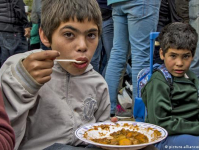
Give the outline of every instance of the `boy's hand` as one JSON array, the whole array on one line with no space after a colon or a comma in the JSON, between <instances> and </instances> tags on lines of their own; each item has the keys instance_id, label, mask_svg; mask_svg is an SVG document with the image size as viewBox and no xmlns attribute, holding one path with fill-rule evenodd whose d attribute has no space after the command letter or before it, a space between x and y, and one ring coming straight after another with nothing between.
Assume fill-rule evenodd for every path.
<instances>
[{"instance_id":1,"label":"boy's hand","mask_svg":"<svg viewBox=\"0 0 199 150\"><path fill-rule=\"evenodd\" d=\"M111 122L115 122L114 123L118 121L118 118L116 117L112 117L111 120Z\"/></svg>"},{"instance_id":2,"label":"boy's hand","mask_svg":"<svg viewBox=\"0 0 199 150\"><path fill-rule=\"evenodd\" d=\"M29 73L38 83L43 84L49 81L51 78L50 76L52 72L52 68L54 64L53 60L60 55L60 53L54 50L46 50L48 51L37 52L39 53L34 53L30 55L26 58L23 60L23 64L25 68Z\"/></svg>"}]
</instances>

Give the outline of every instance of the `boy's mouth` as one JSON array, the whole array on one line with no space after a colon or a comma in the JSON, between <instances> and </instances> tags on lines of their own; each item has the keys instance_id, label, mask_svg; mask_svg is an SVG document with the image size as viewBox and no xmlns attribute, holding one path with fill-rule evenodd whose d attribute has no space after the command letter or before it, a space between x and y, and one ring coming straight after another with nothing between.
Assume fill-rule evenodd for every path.
<instances>
[{"instance_id":1,"label":"boy's mouth","mask_svg":"<svg viewBox=\"0 0 199 150\"><path fill-rule=\"evenodd\" d=\"M83 69L87 67L88 63L88 59L86 58L78 58L75 60L80 61L82 62L80 63L74 63L74 66L79 69Z\"/></svg>"},{"instance_id":2,"label":"boy's mouth","mask_svg":"<svg viewBox=\"0 0 199 150\"><path fill-rule=\"evenodd\" d=\"M184 70L174 70L175 73L180 74L184 73Z\"/></svg>"}]
</instances>

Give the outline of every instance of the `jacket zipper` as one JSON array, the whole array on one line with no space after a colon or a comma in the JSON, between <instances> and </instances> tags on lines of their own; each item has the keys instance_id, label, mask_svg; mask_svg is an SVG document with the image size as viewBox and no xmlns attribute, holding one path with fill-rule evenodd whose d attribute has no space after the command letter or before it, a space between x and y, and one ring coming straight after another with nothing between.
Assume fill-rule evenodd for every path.
<instances>
[{"instance_id":1,"label":"jacket zipper","mask_svg":"<svg viewBox=\"0 0 199 150\"><path fill-rule=\"evenodd\" d=\"M70 101L68 96L69 94L69 85L71 76L68 72L68 76L67 87L67 93L66 91L67 95L67 100L69 105L71 105L71 101ZM75 131L73 130L76 129L76 122L74 113L70 114L72 115L72 119L71 120L73 119L74 125L73 124L73 129L72 133ZM72 146L74 144L75 138L74 134L72 134L72 135L71 142ZM73 108L70 107L71 111L72 112L73 112ZM69 101L68 102L68 100L69 100Z\"/></svg>"},{"instance_id":2,"label":"jacket zipper","mask_svg":"<svg viewBox=\"0 0 199 150\"><path fill-rule=\"evenodd\" d=\"M70 109L71 109L70 104L69 95L68 97L69 93L69 87L70 79L70 75L67 71L67 78L68 76L67 80L66 85L67 83L66 94L66 103L68 104L69 108ZM73 141L73 134L71 138L68 138L72 141L70 141L72 145ZM71 116L72 114L70 116L71 120L73 119L73 116ZM69 111L72 112L72 111L73 110Z\"/></svg>"}]
</instances>

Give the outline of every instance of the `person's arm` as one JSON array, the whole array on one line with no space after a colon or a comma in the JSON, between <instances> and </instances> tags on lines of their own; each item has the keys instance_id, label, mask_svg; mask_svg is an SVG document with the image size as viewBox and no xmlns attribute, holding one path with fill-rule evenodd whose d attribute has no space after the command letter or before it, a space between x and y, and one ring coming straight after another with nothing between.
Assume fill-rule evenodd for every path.
<instances>
[{"instance_id":1,"label":"person's arm","mask_svg":"<svg viewBox=\"0 0 199 150\"><path fill-rule=\"evenodd\" d=\"M36 51L32 52L30 51L28 52L11 56L3 65L0 71L1 86L4 98L5 107L9 117L15 133L16 143L15 148L18 148L24 136L26 130L26 126L27 118L30 109L33 108L37 100L38 95L38 91L42 86L45 83L50 80L51 69L49 69L53 67L53 59L58 56L58 52L54 51L39 51L41 52Z\"/></svg>"},{"instance_id":2,"label":"person's arm","mask_svg":"<svg viewBox=\"0 0 199 150\"><path fill-rule=\"evenodd\" d=\"M106 83L105 83L100 86L99 87L99 93L101 93L99 99L101 100L98 103L98 109L95 113L96 122L110 121L110 99L108 89L108 87Z\"/></svg>"},{"instance_id":3,"label":"person's arm","mask_svg":"<svg viewBox=\"0 0 199 150\"><path fill-rule=\"evenodd\" d=\"M30 23L27 17L27 15L25 11L25 2L24 4L23 0L18 0L14 8L15 12L15 13L17 17L20 22L21 26L22 24L24 28L24 36L28 38L30 37L30 32L32 25L31 21Z\"/></svg>"},{"instance_id":4,"label":"person's arm","mask_svg":"<svg viewBox=\"0 0 199 150\"><path fill-rule=\"evenodd\" d=\"M31 52L26 53L14 55L7 59L6 61L1 68L0 73L0 78L1 88L5 106L6 111L9 117L10 121L15 133L15 137L16 143L15 142L15 147L17 150L23 138L25 133L26 127L27 116L29 112L29 109L33 107L36 101L37 94L36 94L41 85L36 84L35 85L33 81L27 73L24 68L21 61L22 58L26 58ZM33 87L30 86L32 85Z\"/></svg>"},{"instance_id":5,"label":"person's arm","mask_svg":"<svg viewBox=\"0 0 199 150\"><path fill-rule=\"evenodd\" d=\"M0 90L0 150L12 150L14 149L15 141L15 137L13 129L10 124L7 114L4 107L4 104L1 92Z\"/></svg>"},{"instance_id":6,"label":"person's arm","mask_svg":"<svg viewBox=\"0 0 199 150\"><path fill-rule=\"evenodd\" d=\"M148 122L154 124L158 125L164 128L168 131L169 135L180 134L186 134L199 135L199 122L197 121L189 121L178 116L172 116L171 113L173 108L171 102L169 94L170 92L170 88L168 84L167 85L165 80L165 82L158 79L153 79L149 81L149 82L144 88L142 94L143 101L144 101L147 108Z\"/></svg>"}]
</instances>

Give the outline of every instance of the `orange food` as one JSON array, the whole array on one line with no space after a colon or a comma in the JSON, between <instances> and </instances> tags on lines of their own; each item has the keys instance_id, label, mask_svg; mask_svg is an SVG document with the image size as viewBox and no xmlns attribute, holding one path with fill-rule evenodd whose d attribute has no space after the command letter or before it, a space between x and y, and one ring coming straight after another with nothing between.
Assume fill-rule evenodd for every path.
<instances>
[{"instance_id":1,"label":"orange food","mask_svg":"<svg viewBox=\"0 0 199 150\"><path fill-rule=\"evenodd\" d=\"M116 132L111 133L110 136L112 137L111 139L109 138L92 139L91 140L95 142L103 144L120 145L132 145L137 144L148 143L149 141L146 135L140 133L136 131L131 131L127 129L128 130L124 129L122 129Z\"/></svg>"},{"instance_id":2,"label":"orange food","mask_svg":"<svg viewBox=\"0 0 199 150\"><path fill-rule=\"evenodd\" d=\"M126 137L129 138L130 138L134 135L132 134L134 133L131 132L127 133Z\"/></svg>"},{"instance_id":3,"label":"orange food","mask_svg":"<svg viewBox=\"0 0 199 150\"><path fill-rule=\"evenodd\" d=\"M126 139L123 139L119 141L119 145L131 145L131 141L130 140L125 138Z\"/></svg>"},{"instance_id":4,"label":"orange food","mask_svg":"<svg viewBox=\"0 0 199 150\"><path fill-rule=\"evenodd\" d=\"M93 141L97 143L113 145L135 145L139 144L148 143L149 142L148 135L142 134L144 132L139 132L139 126L137 125L129 125L128 123L124 123L122 127L125 127L115 132L110 133L109 136L110 137L102 137L107 134L100 131L98 134L100 135L99 138L91 138L90 136L89 140ZM103 125L103 124L98 126L94 126L93 129L89 129L88 131L95 130L99 130L101 127L101 130L106 130L110 132L110 129L113 129L121 126L121 125L116 123L113 125L107 124ZM152 128L146 128L145 130L146 132L153 131L153 133L151 141L153 141L157 139L161 136L161 132ZM113 117L111 120L114 122L115 120L117 123L117 117ZM88 134L86 131L84 134L84 138L88 138ZM126 129L126 127L128 128L130 129Z\"/></svg>"}]
</instances>

